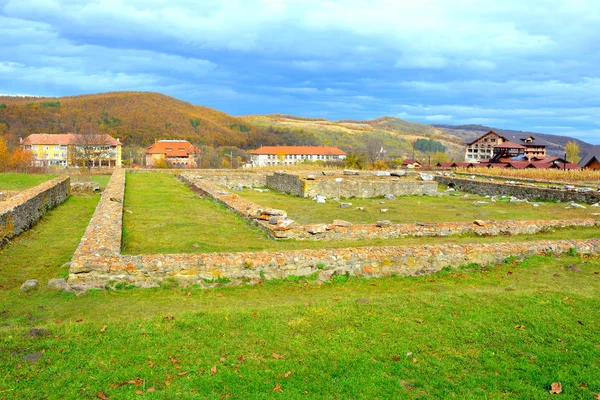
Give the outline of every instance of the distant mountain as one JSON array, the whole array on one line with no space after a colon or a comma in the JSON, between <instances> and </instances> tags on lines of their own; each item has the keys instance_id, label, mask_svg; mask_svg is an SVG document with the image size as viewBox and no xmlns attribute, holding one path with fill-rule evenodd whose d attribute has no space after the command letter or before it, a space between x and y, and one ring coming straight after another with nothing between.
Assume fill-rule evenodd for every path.
<instances>
[{"instance_id":1,"label":"distant mountain","mask_svg":"<svg viewBox=\"0 0 600 400\"><path fill-rule=\"evenodd\" d=\"M490 131L494 131L512 141L517 142L519 138L533 136L547 146L547 150L549 154L557 156L564 156L564 148L569 141L573 141L579 144L580 148L580 156L584 156L595 147L594 145L575 138L564 136L523 131L508 130L479 125L451 125L437 124L433 126L448 133L462 138L464 142L469 142L481 136Z\"/></svg>"}]
</instances>

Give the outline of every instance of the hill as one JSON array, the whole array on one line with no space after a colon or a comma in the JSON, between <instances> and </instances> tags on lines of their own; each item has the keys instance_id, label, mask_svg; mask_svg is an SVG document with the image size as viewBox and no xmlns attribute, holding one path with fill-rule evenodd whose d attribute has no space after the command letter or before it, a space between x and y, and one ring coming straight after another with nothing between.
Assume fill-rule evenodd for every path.
<instances>
[{"instance_id":1,"label":"hill","mask_svg":"<svg viewBox=\"0 0 600 400\"><path fill-rule=\"evenodd\" d=\"M157 93L129 92L112 92L107 93L55 98L0 96L0 133L14 143L17 137L41 132L52 133L78 132L88 130L100 131L120 139L125 145L140 146L148 146L159 138L185 139L199 145L234 146L241 148L251 148L263 144L276 144L280 141L276 136L266 137L263 130L249 125L240 119L207 107L199 106Z\"/></svg>"},{"instance_id":2,"label":"hill","mask_svg":"<svg viewBox=\"0 0 600 400\"><path fill-rule=\"evenodd\" d=\"M433 126L450 134L460 137L466 142L471 141L483 135L491 130L503 136L512 141L517 141L518 138L533 136L547 146L547 150L549 154L557 156L563 156L566 144L570 141L576 142L580 147L580 155L585 155L594 148L594 145L588 143L572 137L548 134L511 130L496 128L480 125L446 125L438 124Z\"/></svg>"},{"instance_id":3,"label":"hill","mask_svg":"<svg viewBox=\"0 0 600 400\"><path fill-rule=\"evenodd\" d=\"M439 143L445 147L448 153L463 156L463 140L457 136L429 125L415 123L392 117L384 117L372 120L359 121L353 120L330 121L322 118L310 118L279 114L271 114L267 115L253 115L240 117L249 124L264 127L270 132L275 131L281 137L292 136L296 138L303 138L303 142L297 144L310 145L317 144L338 146L346 151L353 150L363 150L368 147L370 142L379 141L386 152L388 158L404 158L411 157L413 153L413 143L420 139Z\"/></svg>"}]
</instances>

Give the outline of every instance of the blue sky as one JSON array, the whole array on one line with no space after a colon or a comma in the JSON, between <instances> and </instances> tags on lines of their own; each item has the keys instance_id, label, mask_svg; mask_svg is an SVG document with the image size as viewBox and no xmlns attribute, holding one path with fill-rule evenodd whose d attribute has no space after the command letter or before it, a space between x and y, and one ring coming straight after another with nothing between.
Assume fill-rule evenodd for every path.
<instances>
[{"instance_id":1,"label":"blue sky","mask_svg":"<svg viewBox=\"0 0 600 400\"><path fill-rule=\"evenodd\" d=\"M0 93L57 96L122 90L155 91L237 115L275 112L333 119L368 119L388 115L423 123L482 124L503 128L567 135L600 145L600 5L597 0L451 0L355 0L335 1L319 0L205 1L183 0L92 0L0 0Z\"/></svg>"}]
</instances>

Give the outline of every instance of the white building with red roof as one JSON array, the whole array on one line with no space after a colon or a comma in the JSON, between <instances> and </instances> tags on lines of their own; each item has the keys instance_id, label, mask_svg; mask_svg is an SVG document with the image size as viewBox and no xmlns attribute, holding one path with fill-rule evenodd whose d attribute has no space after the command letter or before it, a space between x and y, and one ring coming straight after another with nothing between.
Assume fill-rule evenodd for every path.
<instances>
[{"instance_id":1,"label":"white building with red roof","mask_svg":"<svg viewBox=\"0 0 600 400\"><path fill-rule=\"evenodd\" d=\"M338 148L329 146L262 146L258 149L250 151L252 166L259 166L294 165L309 161L340 161L346 159L346 153Z\"/></svg>"}]
</instances>

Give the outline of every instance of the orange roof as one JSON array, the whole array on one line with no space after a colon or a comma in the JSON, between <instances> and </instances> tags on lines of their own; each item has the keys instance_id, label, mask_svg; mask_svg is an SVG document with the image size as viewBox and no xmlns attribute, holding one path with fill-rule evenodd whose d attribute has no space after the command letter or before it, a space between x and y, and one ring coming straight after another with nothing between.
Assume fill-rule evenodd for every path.
<instances>
[{"instance_id":1,"label":"orange roof","mask_svg":"<svg viewBox=\"0 0 600 400\"><path fill-rule=\"evenodd\" d=\"M526 147L516 143L510 141L506 141L502 143L495 146L493 147L498 148L519 149L526 149Z\"/></svg>"},{"instance_id":2,"label":"orange roof","mask_svg":"<svg viewBox=\"0 0 600 400\"><path fill-rule=\"evenodd\" d=\"M87 135L69 133L67 134L48 134L45 133L41 134L32 134L23 140L22 144L27 145L68 145L87 144L91 145L95 144L99 145L103 144L106 145L117 146L121 144L119 141L107 134L96 134L87 136Z\"/></svg>"},{"instance_id":3,"label":"orange roof","mask_svg":"<svg viewBox=\"0 0 600 400\"><path fill-rule=\"evenodd\" d=\"M189 142L185 140L161 140L156 142L145 150L147 154L165 154L166 157L187 157L191 154L201 153L201 150L194 146Z\"/></svg>"},{"instance_id":4,"label":"orange roof","mask_svg":"<svg viewBox=\"0 0 600 400\"><path fill-rule=\"evenodd\" d=\"M336 147L322 146L261 146L260 149L249 151L249 154L260 155L346 155L345 152Z\"/></svg>"}]
</instances>

